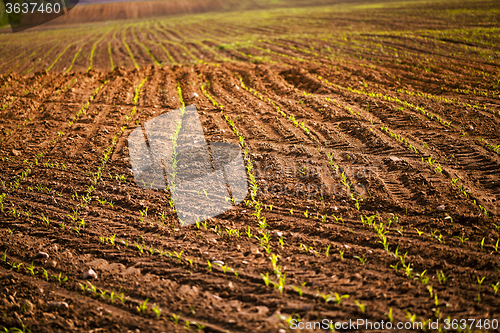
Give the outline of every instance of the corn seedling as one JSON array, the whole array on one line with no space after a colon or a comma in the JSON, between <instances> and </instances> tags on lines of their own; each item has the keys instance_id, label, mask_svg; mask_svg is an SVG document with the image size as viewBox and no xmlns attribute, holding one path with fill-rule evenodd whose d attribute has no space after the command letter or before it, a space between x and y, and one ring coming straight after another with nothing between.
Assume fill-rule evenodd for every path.
<instances>
[{"instance_id":1,"label":"corn seedling","mask_svg":"<svg viewBox=\"0 0 500 333\"><path fill-rule=\"evenodd\" d=\"M361 312L362 313L364 314L365 312L365 305L361 302L357 300L354 300L354 303L357 305Z\"/></svg>"},{"instance_id":2,"label":"corn seedling","mask_svg":"<svg viewBox=\"0 0 500 333\"><path fill-rule=\"evenodd\" d=\"M138 249L141 254L145 253L144 252L144 247L136 243L135 245L137 249Z\"/></svg>"},{"instance_id":3,"label":"corn seedling","mask_svg":"<svg viewBox=\"0 0 500 333\"><path fill-rule=\"evenodd\" d=\"M35 268L33 262L32 262L30 266L26 266L26 268L30 273L33 277L36 274L38 274L38 271L35 272Z\"/></svg>"},{"instance_id":4,"label":"corn seedling","mask_svg":"<svg viewBox=\"0 0 500 333\"><path fill-rule=\"evenodd\" d=\"M172 318L173 323L176 325L178 325L180 317L180 315L172 314L171 318Z\"/></svg>"},{"instance_id":5,"label":"corn seedling","mask_svg":"<svg viewBox=\"0 0 500 333\"><path fill-rule=\"evenodd\" d=\"M286 272L279 276L279 280L277 284L275 284L275 286L278 290L282 294L285 288L286 274Z\"/></svg>"},{"instance_id":6,"label":"corn seedling","mask_svg":"<svg viewBox=\"0 0 500 333\"><path fill-rule=\"evenodd\" d=\"M336 216L332 214L332 216L335 220L336 222L340 222L338 221L342 222L343 226L344 224L344 222L341 216L340 217L336 217Z\"/></svg>"},{"instance_id":7,"label":"corn seedling","mask_svg":"<svg viewBox=\"0 0 500 333\"><path fill-rule=\"evenodd\" d=\"M438 278L439 283L441 284L445 284L448 278L449 278L449 274L448 276L441 270L442 271L437 271L436 274Z\"/></svg>"},{"instance_id":8,"label":"corn seedling","mask_svg":"<svg viewBox=\"0 0 500 333\"><path fill-rule=\"evenodd\" d=\"M460 240L462 244L466 243L464 242L470 239L468 238L466 238L464 232L462 232L462 236L455 236L452 238L456 238Z\"/></svg>"},{"instance_id":9,"label":"corn seedling","mask_svg":"<svg viewBox=\"0 0 500 333\"><path fill-rule=\"evenodd\" d=\"M13 263L8 262L8 263L11 267L11 270L15 269L14 268L18 270L19 271L21 267L23 264L24 263L20 263L12 262Z\"/></svg>"},{"instance_id":10,"label":"corn seedling","mask_svg":"<svg viewBox=\"0 0 500 333\"><path fill-rule=\"evenodd\" d=\"M147 304L148 300L147 298L145 301L138 306L136 308L139 313L143 312L142 313L146 312L147 308Z\"/></svg>"},{"instance_id":11,"label":"corn seedling","mask_svg":"<svg viewBox=\"0 0 500 333\"><path fill-rule=\"evenodd\" d=\"M484 281L485 280L485 276L481 278L478 276L477 275L478 287L478 296L477 301L480 302L481 302L481 288L482 284Z\"/></svg>"},{"instance_id":12,"label":"corn seedling","mask_svg":"<svg viewBox=\"0 0 500 333\"><path fill-rule=\"evenodd\" d=\"M484 248L485 237L483 237L481 241L480 243L479 241L479 245L481 249L485 249Z\"/></svg>"},{"instance_id":13,"label":"corn seedling","mask_svg":"<svg viewBox=\"0 0 500 333\"><path fill-rule=\"evenodd\" d=\"M160 320L161 313L161 309L155 304L154 303L152 310L156 315L158 320L159 318Z\"/></svg>"},{"instance_id":14,"label":"corn seedling","mask_svg":"<svg viewBox=\"0 0 500 333\"><path fill-rule=\"evenodd\" d=\"M56 279L59 283L60 287L62 284L62 283L67 281L69 279L66 277L62 277L62 272L60 272L59 275L52 275L52 277Z\"/></svg>"},{"instance_id":15,"label":"corn seedling","mask_svg":"<svg viewBox=\"0 0 500 333\"><path fill-rule=\"evenodd\" d=\"M302 283L300 287L298 286L292 286L294 290L298 293L301 298L303 294L302 288L306 285L307 282L303 282L305 283Z\"/></svg>"},{"instance_id":16,"label":"corn seedling","mask_svg":"<svg viewBox=\"0 0 500 333\"><path fill-rule=\"evenodd\" d=\"M0 210L3 211L4 211L4 200L8 194L4 193L0 194Z\"/></svg>"},{"instance_id":17,"label":"corn seedling","mask_svg":"<svg viewBox=\"0 0 500 333\"><path fill-rule=\"evenodd\" d=\"M261 275L267 287L268 286L269 286L270 281L269 272L266 272L266 275L262 274Z\"/></svg>"},{"instance_id":18,"label":"corn seedling","mask_svg":"<svg viewBox=\"0 0 500 333\"><path fill-rule=\"evenodd\" d=\"M363 257L355 256L352 257L358 259L361 263L363 265L365 264L367 260L363 254Z\"/></svg>"},{"instance_id":19,"label":"corn seedling","mask_svg":"<svg viewBox=\"0 0 500 333\"><path fill-rule=\"evenodd\" d=\"M350 297L351 296L347 294L343 295L339 295L338 293L334 292L334 297L329 296L326 300L327 303L331 301L333 301L339 305L340 305L342 300Z\"/></svg>"},{"instance_id":20,"label":"corn seedling","mask_svg":"<svg viewBox=\"0 0 500 333\"><path fill-rule=\"evenodd\" d=\"M207 267L209 271L212 271L212 264L208 259L207 261Z\"/></svg>"},{"instance_id":21,"label":"corn seedling","mask_svg":"<svg viewBox=\"0 0 500 333\"><path fill-rule=\"evenodd\" d=\"M42 222L47 223L45 224L50 225L50 221L48 217L46 217L42 212L42 216L41 218Z\"/></svg>"},{"instance_id":22,"label":"corn seedling","mask_svg":"<svg viewBox=\"0 0 500 333\"><path fill-rule=\"evenodd\" d=\"M496 281L498 282L495 284L491 284L492 289L493 288L495 296L500 288L500 281Z\"/></svg>"},{"instance_id":23,"label":"corn seedling","mask_svg":"<svg viewBox=\"0 0 500 333\"><path fill-rule=\"evenodd\" d=\"M418 279L419 279L423 286L426 286L428 283L429 279L430 278L426 276L426 270L424 270L421 274L417 273L415 274Z\"/></svg>"},{"instance_id":24,"label":"corn seedling","mask_svg":"<svg viewBox=\"0 0 500 333\"><path fill-rule=\"evenodd\" d=\"M340 259L343 260L344 258L345 249L343 250L344 249L339 249Z\"/></svg>"},{"instance_id":25,"label":"corn seedling","mask_svg":"<svg viewBox=\"0 0 500 333\"><path fill-rule=\"evenodd\" d=\"M39 268L42 270L42 274L46 280L47 282L49 279L48 273L43 267Z\"/></svg>"}]
</instances>

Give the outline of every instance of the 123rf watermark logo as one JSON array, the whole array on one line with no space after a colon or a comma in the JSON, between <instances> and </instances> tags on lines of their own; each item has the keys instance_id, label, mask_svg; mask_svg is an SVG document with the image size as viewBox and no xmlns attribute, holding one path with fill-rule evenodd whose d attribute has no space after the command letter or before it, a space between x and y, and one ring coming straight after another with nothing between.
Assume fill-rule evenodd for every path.
<instances>
[{"instance_id":1,"label":"123rf watermark logo","mask_svg":"<svg viewBox=\"0 0 500 333\"><path fill-rule=\"evenodd\" d=\"M128 145L134 180L137 186L147 189L166 190L170 195L169 205L177 215L181 226L187 226L214 217L227 211L242 202L248 193L248 187L243 156L239 144L226 142L207 142L203 130L195 105L190 105L176 110L168 111L154 118L150 119L132 131L128 138Z\"/></svg>"},{"instance_id":2,"label":"123rf watermark logo","mask_svg":"<svg viewBox=\"0 0 500 333\"><path fill-rule=\"evenodd\" d=\"M13 32L18 32L35 27L53 20L67 13L77 5L80 0L3 0L5 7L5 12L7 15Z\"/></svg>"}]
</instances>

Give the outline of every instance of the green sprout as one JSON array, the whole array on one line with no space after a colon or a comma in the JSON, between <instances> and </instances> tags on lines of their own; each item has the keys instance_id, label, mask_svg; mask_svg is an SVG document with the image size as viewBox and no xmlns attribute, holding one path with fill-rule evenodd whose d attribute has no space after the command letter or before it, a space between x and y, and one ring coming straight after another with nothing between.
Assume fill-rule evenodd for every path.
<instances>
[{"instance_id":1,"label":"green sprout","mask_svg":"<svg viewBox=\"0 0 500 333\"><path fill-rule=\"evenodd\" d=\"M146 300L138 306L136 308L139 313L144 312L142 313L146 312L147 308L147 303L149 299L146 298Z\"/></svg>"},{"instance_id":2,"label":"green sprout","mask_svg":"<svg viewBox=\"0 0 500 333\"><path fill-rule=\"evenodd\" d=\"M59 283L60 287L62 284L62 283L67 281L68 279L68 277L62 277L62 272L60 272L59 275L52 275L52 277L56 279Z\"/></svg>"},{"instance_id":3,"label":"green sprout","mask_svg":"<svg viewBox=\"0 0 500 333\"><path fill-rule=\"evenodd\" d=\"M161 310L155 303L152 309L152 310L156 315L158 320L160 318L161 314Z\"/></svg>"}]
</instances>

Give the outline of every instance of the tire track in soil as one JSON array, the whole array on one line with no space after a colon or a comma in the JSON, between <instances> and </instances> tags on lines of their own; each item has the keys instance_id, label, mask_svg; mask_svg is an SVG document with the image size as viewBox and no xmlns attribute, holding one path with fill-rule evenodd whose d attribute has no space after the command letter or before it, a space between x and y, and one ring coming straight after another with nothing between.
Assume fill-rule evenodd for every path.
<instances>
[{"instance_id":1,"label":"tire track in soil","mask_svg":"<svg viewBox=\"0 0 500 333\"><path fill-rule=\"evenodd\" d=\"M403 184L399 182L397 178L389 180L391 181L387 180L383 183L389 187L389 191L386 192L389 194L400 194L395 201L395 202L399 199L407 202L409 198L408 191ZM353 146L357 148L351 150L357 150L361 147L358 143ZM254 78L250 78L250 79L254 85L258 80ZM275 95L271 97L274 100L280 100L280 98ZM287 98L290 102L291 97L290 94L286 94ZM336 153L338 154L346 150L344 149ZM397 187L397 192L391 190L395 189ZM339 130L344 130L341 126ZM258 89L262 91L263 87ZM318 121L318 118L313 120ZM349 135L350 133L343 132ZM355 141L351 139L350 142ZM365 153L367 152L362 152Z\"/></svg>"},{"instance_id":2,"label":"tire track in soil","mask_svg":"<svg viewBox=\"0 0 500 333\"><path fill-rule=\"evenodd\" d=\"M346 93L341 90L338 91L343 95L346 95ZM370 110L374 109L375 110L379 110L379 108L373 108ZM490 209L488 210L494 211L491 207L489 207ZM445 154L443 154L446 159L447 155ZM306 80L307 82L307 79L308 78L304 77ZM443 162L442 158L440 161L441 162ZM388 118L387 120L392 120ZM469 184L468 186L470 187L471 185ZM360 98L363 100L363 97ZM314 79L313 82L315 82L316 83ZM310 79L309 82L311 81ZM427 159L427 156L426 157Z\"/></svg>"}]
</instances>

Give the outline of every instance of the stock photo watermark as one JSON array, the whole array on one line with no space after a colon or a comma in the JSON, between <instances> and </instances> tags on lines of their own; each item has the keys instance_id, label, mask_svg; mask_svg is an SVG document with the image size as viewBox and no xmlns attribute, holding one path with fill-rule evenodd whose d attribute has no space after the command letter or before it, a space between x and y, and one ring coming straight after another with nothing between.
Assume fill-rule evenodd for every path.
<instances>
[{"instance_id":1,"label":"stock photo watermark","mask_svg":"<svg viewBox=\"0 0 500 333\"><path fill-rule=\"evenodd\" d=\"M3 0L5 7L5 11L8 17L11 28L14 33L23 31L46 23L66 14L78 4L79 0Z\"/></svg>"},{"instance_id":2,"label":"stock photo watermark","mask_svg":"<svg viewBox=\"0 0 500 333\"><path fill-rule=\"evenodd\" d=\"M168 112L149 120L132 131L128 139L128 144L135 183L141 188L165 190L170 192L170 205L177 214L181 226L186 226L209 219L223 213L242 202L245 198L248 192L246 173L242 153L238 144L223 142L214 142L207 144L196 107L192 105Z\"/></svg>"}]
</instances>

